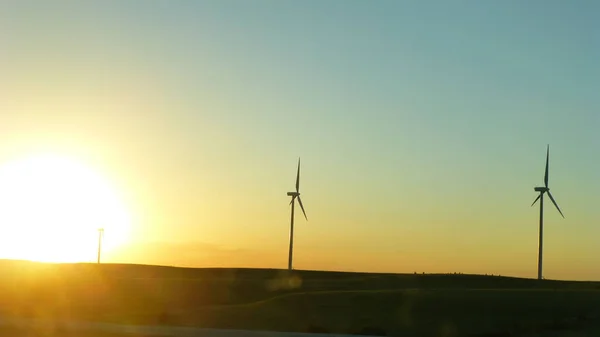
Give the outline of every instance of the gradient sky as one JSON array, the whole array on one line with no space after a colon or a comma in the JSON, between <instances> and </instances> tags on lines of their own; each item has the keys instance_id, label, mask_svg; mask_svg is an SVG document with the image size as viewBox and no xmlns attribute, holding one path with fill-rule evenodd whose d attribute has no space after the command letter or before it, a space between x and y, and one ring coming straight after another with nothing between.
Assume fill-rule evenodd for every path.
<instances>
[{"instance_id":1,"label":"gradient sky","mask_svg":"<svg viewBox=\"0 0 600 337\"><path fill-rule=\"evenodd\" d=\"M297 216L295 262L296 268L366 271L488 273L532 277L536 275L538 209L529 207L536 196L532 187L542 185L546 143L550 143L550 186L567 219L546 207L545 274L547 278L600 279L600 209L597 205L600 186L600 66L600 2L547 0L517 1L314 1L44 1L4 0L0 5L0 163L40 150L57 152L86 162L115 184L133 215L132 242L107 256L108 261L154 263L188 266L286 267L289 217L287 191L293 190L297 157L302 156L301 189L309 223Z\"/></svg>"}]
</instances>

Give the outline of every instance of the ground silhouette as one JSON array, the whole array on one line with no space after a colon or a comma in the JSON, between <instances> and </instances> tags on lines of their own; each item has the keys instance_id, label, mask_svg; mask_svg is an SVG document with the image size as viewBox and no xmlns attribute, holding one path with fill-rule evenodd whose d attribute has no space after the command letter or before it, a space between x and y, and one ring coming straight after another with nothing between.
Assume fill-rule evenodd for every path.
<instances>
[{"instance_id":1,"label":"ground silhouette","mask_svg":"<svg viewBox=\"0 0 600 337\"><path fill-rule=\"evenodd\" d=\"M34 317L99 321L134 324L184 325L211 328L249 329L279 331L318 332L398 336L473 336L488 334L522 335L528 333L592 327L599 313L600 283L527 279L495 276L452 274L382 274L264 269L186 268L120 264L44 264L19 261L5 262L0 263L0 310L4 316Z\"/></svg>"}]
</instances>

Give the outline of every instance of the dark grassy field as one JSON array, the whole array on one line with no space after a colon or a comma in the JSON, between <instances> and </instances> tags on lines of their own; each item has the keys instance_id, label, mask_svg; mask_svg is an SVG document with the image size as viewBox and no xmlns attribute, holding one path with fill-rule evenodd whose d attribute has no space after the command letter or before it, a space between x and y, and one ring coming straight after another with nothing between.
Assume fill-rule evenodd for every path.
<instances>
[{"instance_id":1,"label":"dark grassy field","mask_svg":"<svg viewBox=\"0 0 600 337\"><path fill-rule=\"evenodd\" d=\"M385 333L390 336L510 336L537 333L577 333L597 327L596 318L600 311L600 283L590 282L543 281L495 276L461 275L373 274L302 271L291 272L263 269L195 269L134 265L64 264L60 265L19 262L0 263L0 309L6 315L100 321L133 324L187 325L212 328L252 329L282 331L350 333L369 332L373 334Z\"/></svg>"},{"instance_id":2,"label":"dark grassy field","mask_svg":"<svg viewBox=\"0 0 600 337\"><path fill-rule=\"evenodd\" d=\"M13 337L150 337L149 335L125 334L106 332L89 332L73 331L57 329L28 329L13 327L0 327L0 336ZM153 337L161 337L159 336L153 335Z\"/></svg>"}]
</instances>

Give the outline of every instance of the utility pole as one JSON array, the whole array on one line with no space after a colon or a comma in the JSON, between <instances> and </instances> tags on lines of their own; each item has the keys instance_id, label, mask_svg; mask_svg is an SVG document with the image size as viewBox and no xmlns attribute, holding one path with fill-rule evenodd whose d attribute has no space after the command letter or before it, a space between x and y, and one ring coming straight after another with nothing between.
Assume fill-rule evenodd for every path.
<instances>
[{"instance_id":1,"label":"utility pole","mask_svg":"<svg viewBox=\"0 0 600 337\"><path fill-rule=\"evenodd\" d=\"M104 233L104 228L99 228L98 231L99 236L98 237L98 246L97 259L97 263L100 264L101 260L101 253L102 241Z\"/></svg>"}]
</instances>

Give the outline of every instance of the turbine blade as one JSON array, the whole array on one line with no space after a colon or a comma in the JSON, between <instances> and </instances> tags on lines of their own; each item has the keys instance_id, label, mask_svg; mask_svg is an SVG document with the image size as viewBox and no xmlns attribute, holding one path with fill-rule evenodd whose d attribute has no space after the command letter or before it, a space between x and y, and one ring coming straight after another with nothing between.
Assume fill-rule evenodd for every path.
<instances>
[{"instance_id":1,"label":"turbine blade","mask_svg":"<svg viewBox=\"0 0 600 337\"><path fill-rule=\"evenodd\" d=\"M545 175L544 177L545 187L548 187L549 163L549 144L547 147L547 156L546 160Z\"/></svg>"},{"instance_id":2,"label":"turbine blade","mask_svg":"<svg viewBox=\"0 0 600 337\"><path fill-rule=\"evenodd\" d=\"M298 201L304 215L306 220L307 220L307 218L302 202L300 196L298 196Z\"/></svg>"},{"instance_id":3,"label":"turbine blade","mask_svg":"<svg viewBox=\"0 0 600 337\"><path fill-rule=\"evenodd\" d=\"M540 193L538 196L531 205L532 206L540 199L541 195Z\"/></svg>"},{"instance_id":4,"label":"turbine blade","mask_svg":"<svg viewBox=\"0 0 600 337\"><path fill-rule=\"evenodd\" d=\"M294 201L296 197L294 196L293 196L289 205L291 206Z\"/></svg>"},{"instance_id":5,"label":"turbine blade","mask_svg":"<svg viewBox=\"0 0 600 337\"><path fill-rule=\"evenodd\" d=\"M563 218L564 218L564 216L562 212L554 199L551 193L548 190L548 195L552 202L555 206Z\"/></svg>"},{"instance_id":6,"label":"turbine blade","mask_svg":"<svg viewBox=\"0 0 600 337\"><path fill-rule=\"evenodd\" d=\"M296 187L296 192L299 192L299 188L300 174L300 159L299 157L298 164L297 172Z\"/></svg>"}]
</instances>

